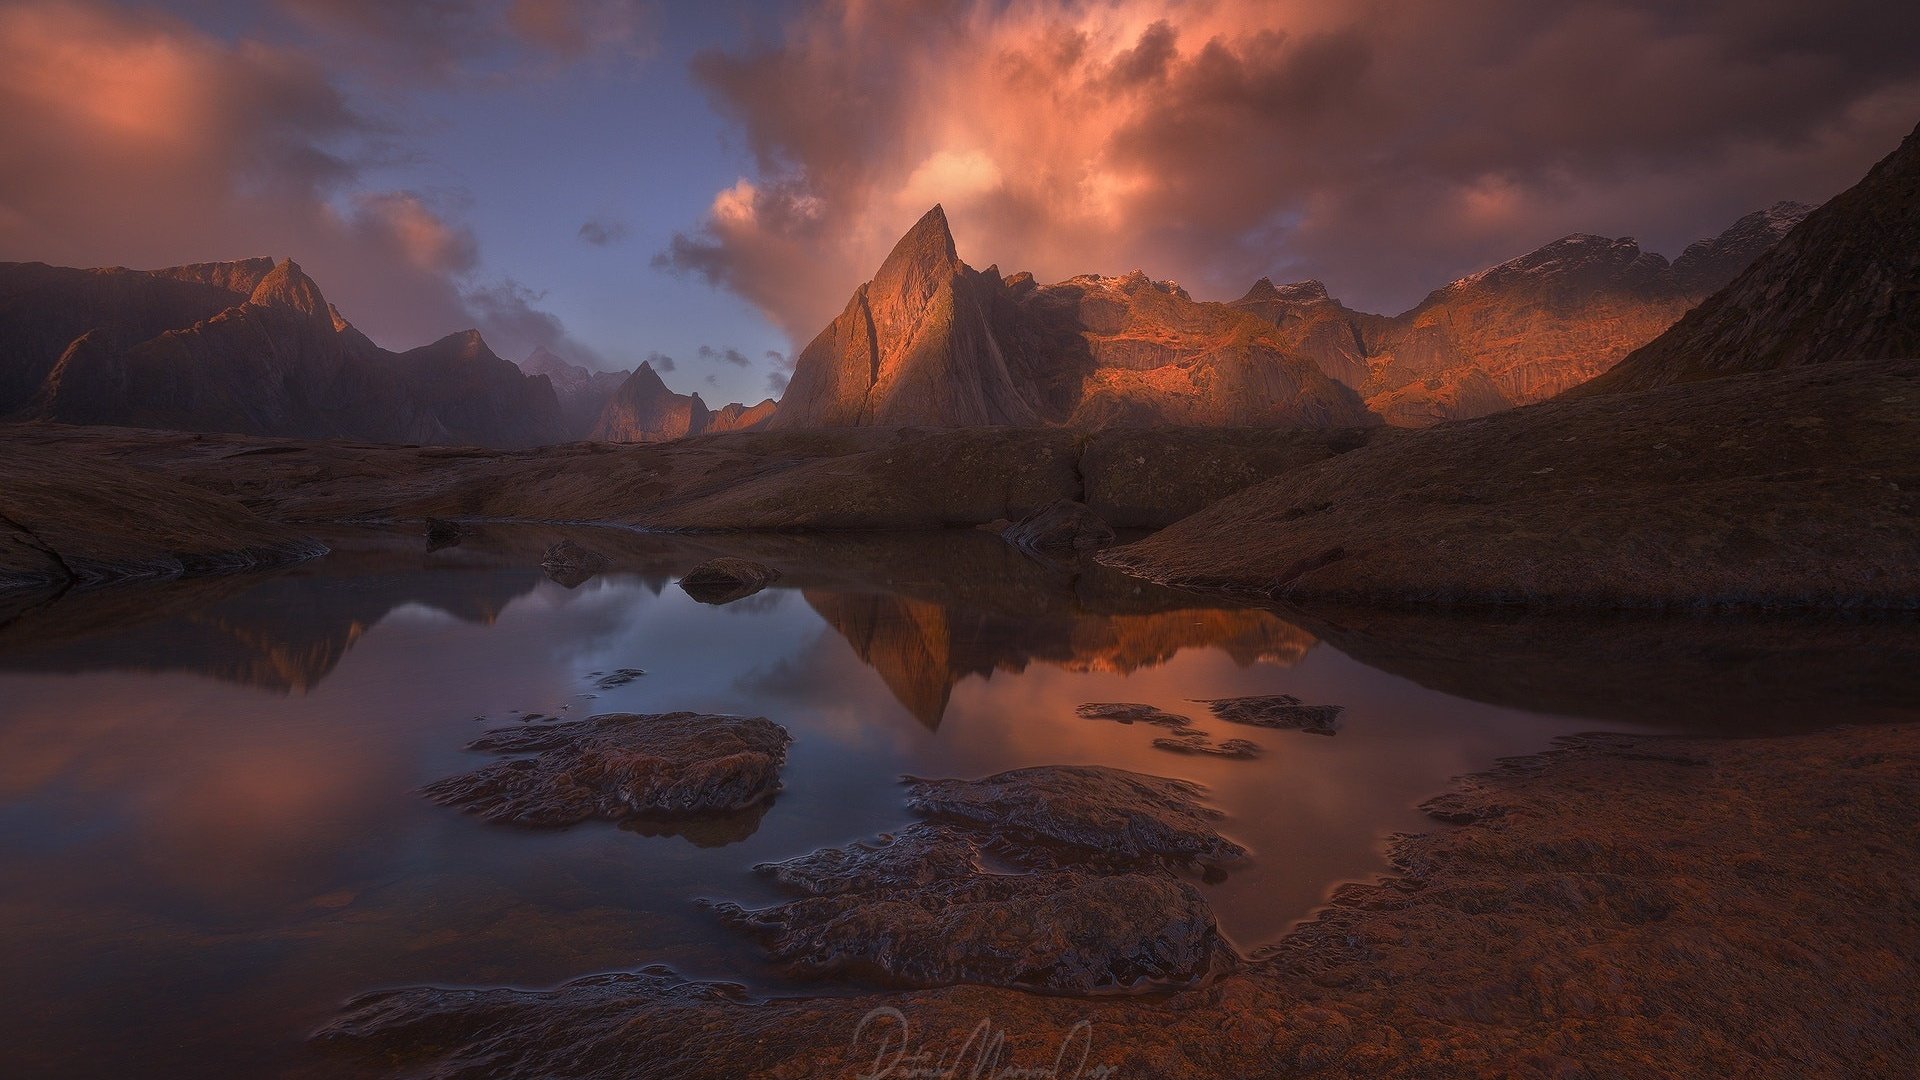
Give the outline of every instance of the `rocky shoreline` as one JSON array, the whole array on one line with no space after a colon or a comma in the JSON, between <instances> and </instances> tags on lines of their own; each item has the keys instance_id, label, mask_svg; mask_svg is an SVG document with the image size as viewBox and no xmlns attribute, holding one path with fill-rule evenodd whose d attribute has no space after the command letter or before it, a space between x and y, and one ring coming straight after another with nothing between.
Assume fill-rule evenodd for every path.
<instances>
[{"instance_id":1,"label":"rocky shoreline","mask_svg":"<svg viewBox=\"0 0 1920 1080\"><path fill-rule=\"evenodd\" d=\"M756 1000L737 986L689 980L660 967L586 978L549 991L413 988L363 995L318 1036L317 1074L344 1068L414 1076L527 1075L604 1078L646 1071L692 1077L736 1075L743 1060L770 1077L841 1075L923 1053L968 1067L983 1053L999 1068L1047 1068L1062 1054L1113 1076L1316 1075L1343 1077L1708 1075L1793 1076L1894 1075L1920 1050L1920 1017L1898 1006L1920 992L1920 912L1912 908L1914 839L1920 828L1920 727L1888 724L1758 740L1609 735L1576 737L1543 754L1504 762L1427 805L1442 826L1392 843L1393 878L1340 889L1320 915L1246 966L1198 989L1145 997L1068 998L977 986L824 998ZM1809 919L1812 910L1847 911L1847 919Z\"/></svg>"}]
</instances>

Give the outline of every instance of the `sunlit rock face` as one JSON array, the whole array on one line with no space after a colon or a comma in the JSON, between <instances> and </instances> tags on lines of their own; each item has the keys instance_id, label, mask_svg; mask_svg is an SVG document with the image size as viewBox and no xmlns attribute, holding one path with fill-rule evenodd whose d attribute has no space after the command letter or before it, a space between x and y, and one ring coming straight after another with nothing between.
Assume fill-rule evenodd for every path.
<instances>
[{"instance_id":1,"label":"sunlit rock face","mask_svg":"<svg viewBox=\"0 0 1920 1080\"><path fill-rule=\"evenodd\" d=\"M1578 390L1583 395L1638 390L1740 373L1774 371L1814 364L1920 356L1920 132L1918 128L1897 150L1875 166L1861 182L1822 206L1729 286L1601 378Z\"/></svg>"},{"instance_id":2,"label":"sunlit rock face","mask_svg":"<svg viewBox=\"0 0 1920 1080\"><path fill-rule=\"evenodd\" d=\"M711 413L698 394L683 395L672 392L649 363L643 362L609 399L592 433L595 440L622 442L661 442L704 432L709 425Z\"/></svg>"},{"instance_id":3,"label":"sunlit rock face","mask_svg":"<svg viewBox=\"0 0 1920 1080\"><path fill-rule=\"evenodd\" d=\"M1037 286L1028 274L1001 278L996 268L976 272L958 258L944 212L936 205L898 244L874 279L857 290L844 312L805 348L771 427L1070 425L1082 427L1181 425L1342 427L1372 422L1355 394L1331 380L1312 363L1284 350L1269 324L1224 305L1196 302L1174 283L1151 281L1140 271L1120 278L1084 276L1051 286Z\"/></svg>"},{"instance_id":4,"label":"sunlit rock face","mask_svg":"<svg viewBox=\"0 0 1920 1080\"><path fill-rule=\"evenodd\" d=\"M1693 244L1674 262L1641 250L1634 240L1575 234L1436 290L1412 310L1392 318L1355 311L1332 299L1317 280L1277 286L1264 278L1232 305L1272 323L1282 332L1286 347L1311 359L1330 375L1361 392L1373 410L1394 425L1416 427L1446 420L1470 418L1545 399L1609 370L1634 349L1654 339L1708 295L1729 282L1809 213L1806 205L1783 203L1741 218L1720 235Z\"/></svg>"},{"instance_id":5,"label":"sunlit rock face","mask_svg":"<svg viewBox=\"0 0 1920 1080\"><path fill-rule=\"evenodd\" d=\"M531 378L491 352L476 332L467 331L400 355L378 348L327 303L319 286L290 260L249 259L144 272L121 269L78 270L34 264L0 264L0 415L15 418L274 436L521 447L558 440L564 434L559 404L546 380Z\"/></svg>"}]
</instances>

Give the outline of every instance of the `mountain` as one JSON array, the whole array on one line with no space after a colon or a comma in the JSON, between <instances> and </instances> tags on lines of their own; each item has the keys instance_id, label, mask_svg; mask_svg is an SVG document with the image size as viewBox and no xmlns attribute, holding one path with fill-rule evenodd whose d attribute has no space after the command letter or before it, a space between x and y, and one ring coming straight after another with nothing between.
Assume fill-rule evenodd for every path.
<instances>
[{"instance_id":1,"label":"mountain","mask_svg":"<svg viewBox=\"0 0 1920 1080\"><path fill-rule=\"evenodd\" d=\"M1920 392L1920 148L1919 130L1857 185L1814 212L1735 280L1609 373L1559 398L1481 419L1383 438L1229 496L1145 540L1104 553L1101 560L1159 581L1300 602L1423 603L1600 607L1913 609L1920 604Z\"/></svg>"},{"instance_id":2,"label":"mountain","mask_svg":"<svg viewBox=\"0 0 1920 1080\"><path fill-rule=\"evenodd\" d=\"M1674 262L1643 251L1633 239L1576 234L1438 289L1412 310L1392 318L1355 311L1330 298L1316 280L1277 287L1264 278L1234 304L1281 329L1289 348L1316 361L1330 375L1363 393L1371 409L1398 426L1421 426L1444 420L1469 418L1548 398L1609 369L1635 348L1655 338L1708 295L1730 281L1810 212L1803 204L1783 203L1743 217L1716 237L1694 243Z\"/></svg>"},{"instance_id":3,"label":"mountain","mask_svg":"<svg viewBox=\"0 0 1920 1080\"><path fill-rule=\"evenodd\" d=\"M27 263L0 263L0 417L291 437L522 446L555 441L563 435L558 402L546 378L530 378L489 350L476 332L468 331L401 355L378 348L327 303L318 285L291 260L253 259L142 271L121 268L82 270Z\"/></svg>"},{"instance_id":4,"label":"mountain","mask_svg":"<svg viewBox=\"0 0 1920 1080\"><path fill-rule=\"evenodd\" d=\"M628 371L598 371L571 362L544 346L538 346L516 366L528 376L546 376L552 385L560 406L566 437L572 439L585 439L594 428L608 401L632 372Z\"/></svg>"},{"instance_id":5,"label":"mountain","mask_svg":"<svg viewBox=\"0 0 1920 1080\"><path fill-rule=\"evenodd\" d=\"M1583 397L1639 390L1747 372L1769 372L1822 363L1920 356L1920 127L1897 150L1876 165L1863 180L1810 215L1732 283L1610 371L1567 396Z\"/></svg>"},{"instance_id":6,"label":"mountain","mask_svg":"<svg viewBox=\"0 0 1920 1080\"><path fill-rule=\"evenodd\" d=\"M737 431L757 430L764 427L776 410L777 402L769 397L752 406L746 406L738 402L730 403L713 413L708 430L715 433Z\"/></svg>"},{"instance_id":7,"label":"mountain","mask_svg":"<svg viewBox=\"0 0 1920 1080\"><path fill-rule=\"evenodd\" d=\"M1225 305L1198 302L1173 283L1152 281L1139 272L1117 278L1088 276L1039 286L1028 273L1002 278L995 267L977 272L959 258L943 208L935 205L896 245L872 280L857 288L846 307L800 354L788 389L768 426L773 429L873 426L1072 426L1226 425L1336 427L1373 423L1356 394L1325 376L1312 362L1287 352L1271 324Z\"/></svg>"},{"instance_id":8,"label":"mountain","mask_svg":"<svg viewBox=\"0 0 1920 1080\"><path fill-rule=\"evenodd\" d=\"M682 395L671 391L650 364L643 361L610 397L591 433L591 439L616 442L661 442L701 433L707 429L712 415L698 394Z\"/></svg>"}]
</instances>

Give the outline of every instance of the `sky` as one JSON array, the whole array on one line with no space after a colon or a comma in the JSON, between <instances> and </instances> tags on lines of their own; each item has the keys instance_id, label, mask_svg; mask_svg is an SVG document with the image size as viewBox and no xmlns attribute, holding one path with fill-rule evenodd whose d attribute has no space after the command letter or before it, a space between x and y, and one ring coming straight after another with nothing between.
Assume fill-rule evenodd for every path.
<instances>
[{"instance_id":1,"label":"sky","mask_svg":"<svg viewBox=\"0 0 1920 1080\"><path fill-rule=\"evenodd\" d=\"M1354 308L1397 313L1437 286L1575 231L1630 237L1667 256L1782 198L1817 203L1849 185L1920 122L1920 5L1886 0L1450 0L414 0L0 0L0 259L146 267L265 254L299 260L347 318L388 348L404 349L473 326L508 360L543 345L589 367L624 368L649 358L674 388L718 403L777 394L790 361L929 205L944 204L964 259L1049 279L1143 269L1210 300L1236 297L1256 278L1319 278Z\"/></svg>"}]
</instances>

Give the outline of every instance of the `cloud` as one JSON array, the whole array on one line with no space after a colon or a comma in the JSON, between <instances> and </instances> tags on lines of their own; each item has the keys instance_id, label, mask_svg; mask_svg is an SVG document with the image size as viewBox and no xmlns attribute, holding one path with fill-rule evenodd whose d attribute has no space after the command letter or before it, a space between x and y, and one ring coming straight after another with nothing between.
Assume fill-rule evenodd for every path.
<instances>
[{"instance_id":1,"label":"cloud","mask_svg":"<svg viewBox=\"0 0 1920 1080\"><path fill-rule=\"evenodd\" d=\"M718 360L734 366L743 367L751 367L752 361L736 348L717 349L711 346L704 344L698 347L697 354L702 360Z\"/></svg>"},{"instance_id":2,"label":"cloud","mask_svg":"<svg viewBox=\"0 0 1920 1080\"><path fill-rule=\"evenodd\" d=\"M263 255L297 258L345 315L382 344L403 349L476 325L501 354L515 357L542 343L586 359L593 351L567 338L557 319L537 309L538 295L511 281L482 281L476 239L458 220L462 199L454 192L364 190L360 177L392 131L355 109L327 72L301 51L252 40L217 39L178 19L89 0L26 0L0 7L0 144L8 148L0 170L0 248L14 256L70 265L160 266Z\"/></svg>"},{"instance_id":3,"label":"cloud","mask_svg":"<svg viewBox=\"0 0 1920 1080\"><path fill-rule=\"evenodd\" d=\"M784 393L791 379L790 373L778 371L768 372L766 384L770 395L778 397Z\"/></svg>"},{"instance_id":4,"label":"cloud","mask_svg":"<svg viewBox=\"0 0 1920 1080\"><path fill-rule=\"evenodd\" d=\"M715 195L704 222L673 239L655 262L740 293L803 342L833 316L929 203L944 203L964 257L1053 278L1143 267L1212 296L1236 295L1259 274L1318 276L1358 304L1397 311L1437 284L1576 230L1635 236L1667 254L1778 198L1822 199L1851 183L1920 119L1920 7L1894 0L1748 0L1666 5L1645 0L1442 0L1342 3L1325 0L1045 0L927 0L909 5L830 0L810 5L770 44L698 56L693 70L753 153L753 172Z\"/></svg>"},{"instance_id":5,"label":"cloud","mask_svg":"<svg viewBox=\"0 0 1920 1080\"><path fill-rule=\"evenodd\" d=\"M675 359L671 356L658 351L653 351L648 354L646 361L656 372L664 374L674 371L677 365Z\"/></svg>"},{"instance_id":6,"label":"cloud","mask_svg":"<svg viewBox=\"0 0 1920 1080\"><path fill-rule=\"evenodd\" d=\"M595 56L622 57L646 56L656 48L655 5L648 0L408 0L276 0L274 7L306 33L333 61L358 64L390 81L523 75L558 61L575 61Z\"/></svg>"},{"instance_id":7,"label":"cloud","mask_svg":"<svg viewBox=\"0 0 1920 1080\"><path fill-rule=\"evenodd\" d=\"M618 243L628 238L631 234L631 227L623 221L594 218L585 222L579 227L578 234L579 238L588 244L603 247Z\"/></svg>"}]
</instances>

